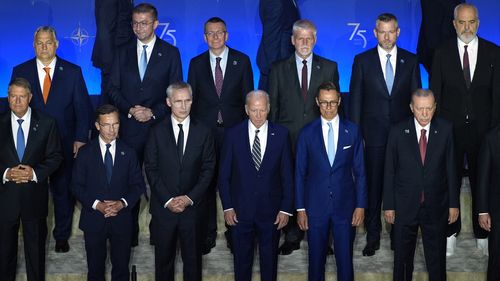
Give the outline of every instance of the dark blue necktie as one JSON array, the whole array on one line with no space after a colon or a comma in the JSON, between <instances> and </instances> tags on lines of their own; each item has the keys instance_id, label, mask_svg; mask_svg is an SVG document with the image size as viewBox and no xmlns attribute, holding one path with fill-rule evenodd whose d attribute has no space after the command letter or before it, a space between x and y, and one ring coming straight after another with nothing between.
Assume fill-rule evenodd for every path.
<instances>
[{"instance_id":1,"label":"dark blue necktie","mask_svg":"<svg viewBox=\"0 0 500 281\"><path fill-rule=\"evenodd\" d=\"M106 144L106 150L104 159L104 163L106 168L106 174L108 183L110 183L112 175L113 163L112 156L109 149L110 149L111 145L112 144Z\"/></svg>"},{"instance_id":2,"label":"dark blue necktie","mask_svg":"<svg viewBox=\"0 0 500 281\"><path fill-rule=\"evenodd\" d=\"M19 125L17 133L17 146L16 148L19 159L22 162L23 157L25 149L25 140L24 133L22 127L22 123L25 121L22 119L18 119L17 121Z\"/></svg>"}]
</instances>

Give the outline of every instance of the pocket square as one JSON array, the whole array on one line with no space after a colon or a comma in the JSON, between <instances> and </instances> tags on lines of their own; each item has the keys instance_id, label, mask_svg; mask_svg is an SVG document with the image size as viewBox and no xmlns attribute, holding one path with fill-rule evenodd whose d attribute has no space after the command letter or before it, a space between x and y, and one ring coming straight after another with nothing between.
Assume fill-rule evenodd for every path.
<instances>
[{"instance_id":1,"label":"pocket square","mask_svg":"<svg viewBox=\"0 0 500 281\"><path fill-rule=\"evenodd\" d=\"M343 149L344 150L351 148L351 145L347 145L349 146L344 146Z\"/></svg>"}]
</instances>

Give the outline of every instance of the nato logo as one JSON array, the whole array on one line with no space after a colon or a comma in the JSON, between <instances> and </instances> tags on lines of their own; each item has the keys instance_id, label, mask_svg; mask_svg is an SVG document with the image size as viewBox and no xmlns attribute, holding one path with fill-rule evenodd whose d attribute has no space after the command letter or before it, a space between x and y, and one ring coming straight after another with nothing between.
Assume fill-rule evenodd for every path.
<instances>
[{"instance_id":1,"label":"nato logo","mask_svg":"<svg viewBox=\"0 0 500 281\"><path fill-rule=\"evenodd\" d=\"M80 48L88 43L88 42L90 38L94 38L96 36L93 36L89 35L88 31L80 26L79 22L77 28L73 30L70 36L66 36L65 38L70 39L72 43Z\"/></svg>"}]
</instances>

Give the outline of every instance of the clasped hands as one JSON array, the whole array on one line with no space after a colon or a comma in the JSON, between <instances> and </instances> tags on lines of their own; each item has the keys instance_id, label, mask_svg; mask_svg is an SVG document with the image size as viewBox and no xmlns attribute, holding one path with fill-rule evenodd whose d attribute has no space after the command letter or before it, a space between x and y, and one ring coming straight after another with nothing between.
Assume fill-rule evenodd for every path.
<instances>
[{"instance_id":1,"label":"clasped hands","mask_svg":"<svg viewBox=\"0 0 500 281\"><path fill-rule=\"evenodd\" d=\"M112 217L116 216L124 206L123 202L120 200L107 200L103 201L97 202L96 209L103 214L105 218Z\"/></svg>"},{"instance_id":2,"label":"clasped hands","mask_svg":"<svg viewBox=\"0 0 500 281\"><path fill-rule=\"evenodd\" d=\"M171 212L176 213L182 213L187 207L191 205L191 201L189 199L186 195L183 195L172 198L172 199L167 205L167 207Z\"/></svg>"},{"instance_id":3,"label":"clasped hands","mask_svg":"<svg viewBox=\"0 0 500 281\"><path fill-rule=\"evenodd\" d=\"M33 179L33 170L31 166L25 165L20 164L20 165L10 168L8 170L6 174L6 179L13 182L17 184L23 183L27 183Z\"/></svg>"},{"instance_id":4,"label":"clasped hands","mask_svg":"<svg viewBox=\"0 0 500 281\"><path fill-rule=\"evenodd\" d=\"M130 114L138 121L141 122L146 122L150 120L153 116L154 115L151 109L143 106L137 105L133 106L135 107L130 108L129 113Z\"/></svg>"}]
</instances>

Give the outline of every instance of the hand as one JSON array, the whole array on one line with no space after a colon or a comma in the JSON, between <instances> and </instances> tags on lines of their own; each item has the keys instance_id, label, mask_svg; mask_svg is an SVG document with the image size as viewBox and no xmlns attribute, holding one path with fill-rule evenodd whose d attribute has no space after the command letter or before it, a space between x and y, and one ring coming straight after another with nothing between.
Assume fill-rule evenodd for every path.
<instances>
[{"instance_id":1,"label":"hand","mask_svg":"<svg viewBox=\"0 0 500 281\"><path fill-rule=\"evenodd\" d=\"M364 220L364 208L355 208L352 219L352 223L351 224L356 227L362 224Z\"/></svg>"},{"instance_id":2,"label":"hand","mask_svg":"<svg viewBox=\"0 0 500 281\"><path fill-rule=\"evenodd\" d=\"M230 226L233 226L237 224L238 222L236 214L234 210L235 209L231 209L224 212L224 219L226 223Z\"/></svg>"},{"instance_id":3,"label":"hand","mask_svg":"<svg viewBox=\"0 0 500 281\"><path fill-rule=\"evenodd\" d=\"M149 108L138 105L135 106L129 110L129 112L137 121L142 122L146 122L148 121L152 118L153 114L151 109Z\"/></svg>"},{"instance_id":4,"label":"hand","mask_svg":"<svg viewBox=\"0 0 500 281\"><path fill-rule=\"evenodd\" d=\"M480 227L487 231L491 231L491 218L489 214L480 214L478 219Z\"/></svg>"},{"instance_id":5,"label":"hand","mask_svg":"<svg viewBox=\"0 0 500 281\"><path fill-rule=\"evenodd\" d=\"M33 179L33 169L29 166L20 164L20 165L8 169L6 176L7 180L14 182L17 184L23 183L27 183Z\"/></svg>"},{"instance_id":6,"label":"hand","mask_svg":"<svg viewBox=\"0 0 500 281\"><path fill-rule=\"evenodd\" d=\"M120 200L105 200L104 202L106 205L105 212L106 210L105 217L109 217L116 216L124 207L124 205L122 201Z\"/></svg>"},{"instance_id":7,"label":"hand","mask_svg":"<svg viewBox=\"0 0 500 281\"><path fill-rule=\"evenodd\" d=\"M106 209L107 205L103 202L102 203L101 201L96 204L96 210L100 212L106 217Z\"/></svg>"},{"instance_id":8,"label":"hand","mask_svg":"<svg viewBox=\"0 0 500 281\"><path fill-rule=\"evenodd\" d=\"M390 224L394 224L395 220L395 210L386 210L385 212L384 210L384 215L386 222Z\"/></svg>"},{"instance_id":9,"label":"hand","mask_svg":"<svg viewBox=\"0 0 500 281\"><path fill-rule=\"evenodd\" d=\"M289 218L289 217L287 214L280 212L279 211L276 217L276 221L275 219L274 225L278 225L277 228L277 230L279 230L286 226L288 222Z\"/></svg>"},{"instance_id":10,"label":"hand","mask_svg":"<svg viewBox=\"0 0 500 281\"><path fill-rule=\"evenodd\" d=\"M76 158L79 150L81 147L85 145L85 143L83 142L75 141L73 144L73 157Z\"/></svg>"},{"instance_id":11,"label":"hand","mask_svg":"<svg viewBox=\"0 0 500 281\"><path fill-rule=\"evenodd\" d=\"M457 220L459 213L459 209L457 208L449 208L449 213L448 224L452 224L453 223Z\"/></svg>"},{"instance_id":12,"label":"hand","mask_svg":"<svg viewBox=\"0 0 500 281\"><path fill-rule=\"evenodd\" d=\"M308 220L307 216L306 211L298 211L297 214L297 223L302 231L304 231L308 230Z\"/></svg>"},{"instance_id":13,"label":"hand","mask_svg":"<svg viewBox=\"0 0 500 281\"><path fill-rule=\"evenodd\" d=\"M180 213L184 211L184 208L182 203L175 196L167 205L167 207L171 212L176 213Z\"/></svg>"}]
</instances>

